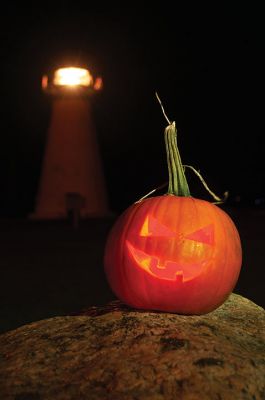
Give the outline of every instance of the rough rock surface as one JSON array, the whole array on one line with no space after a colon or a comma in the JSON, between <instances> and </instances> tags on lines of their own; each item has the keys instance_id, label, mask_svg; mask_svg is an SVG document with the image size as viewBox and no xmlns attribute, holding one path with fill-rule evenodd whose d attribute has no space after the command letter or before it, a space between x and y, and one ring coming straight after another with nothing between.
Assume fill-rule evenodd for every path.
<instances>
[{"instance_id":1,"label":"rough rock surface","mask_svg":"<svg viewBox=\"0 0 265 400\"><path fill-rule=\"evenodd\" d=\"M70 399L131 400L199 400L238 400L243 399L260 400L265 398L265 310L239 295L232 294L222 306L213 312L202 316L186 316L166 313L139 311L130 309L118 302L112 303L109 307L88 309L80 316L57 317L30 324L4 334L0 335L0 399L7 400L66 400Z\"/></svg>"}]
</instances>

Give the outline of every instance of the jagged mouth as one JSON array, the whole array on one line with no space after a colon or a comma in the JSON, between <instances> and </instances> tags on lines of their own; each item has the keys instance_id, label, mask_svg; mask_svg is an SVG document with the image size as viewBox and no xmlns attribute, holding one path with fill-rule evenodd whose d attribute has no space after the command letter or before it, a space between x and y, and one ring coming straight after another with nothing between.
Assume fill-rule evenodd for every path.
<instances>
[{"instance_id":1,"label":"jagged mouth","mask_svg":"<svg viewBox=\"0 0 265 400\"><path fill-rule=\"evenodd\" d=\"M157 256L152 256L148 254L143 251L137 249L127 240L127 246L132 256L136 262L139 267L143 269L150 274L158 278L172 281L185 282L195 278L201 274L204 268L205 262L186 264L188 265L181 265L175 261L167 260L164 262L162 264Z\"/></svg>"}]
</instances>

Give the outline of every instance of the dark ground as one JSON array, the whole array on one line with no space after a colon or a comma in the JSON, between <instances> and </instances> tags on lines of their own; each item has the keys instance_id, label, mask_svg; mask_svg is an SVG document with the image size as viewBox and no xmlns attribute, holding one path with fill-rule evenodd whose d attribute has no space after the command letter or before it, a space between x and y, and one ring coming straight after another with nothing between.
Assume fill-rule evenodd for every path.
<instances>
[{"instance_id":1,"label":"dark ground","mask_svg":"<svg viewBox=\"0 0 265 400\"><path fill-rule=\"evenodd\" d=\"M94 219L81 221L78 229L74 229L69 221L46 222L12 219L0 221L1 253L0 267L1 271L0 292L0 333L9 330L30 322L54 316L63 315L76 312L91 305L101 305L115 298L108 286L103 271L103 256L104 246L108 231L114 222L114 218L107 219ZM243 295L261 306L265 307L264 275L265 257L265 210L250 208L230 208L227 211L237 225L241 237L243 250L243 264L240 276L234 292Z\"/></svg>"}]
</instances>

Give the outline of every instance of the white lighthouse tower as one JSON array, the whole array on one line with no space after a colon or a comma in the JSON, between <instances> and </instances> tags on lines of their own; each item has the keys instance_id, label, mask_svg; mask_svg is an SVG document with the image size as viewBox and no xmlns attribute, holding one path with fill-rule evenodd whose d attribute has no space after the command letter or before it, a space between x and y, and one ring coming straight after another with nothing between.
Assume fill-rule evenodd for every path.
<instances>
[{"instance_id":1,"label":"white lighthouse tower","mask_svg":"<svg viewBox=\"0 0 265 400\"><path fill-rule=\"evenodd\" d=\"M36 219L62 219L68 217L70 213L75 213L80 218L105 216L109 214L107 198L102 166L92 114L90 99L93 94L102 88L102 78L94 79L88 69L73 67L64 67L56 70L51 77L44 76L42 82L43 90L52 97L52 110L38 191L36 202L35 211L32 217Z\"/></svg>"}]
</instances>

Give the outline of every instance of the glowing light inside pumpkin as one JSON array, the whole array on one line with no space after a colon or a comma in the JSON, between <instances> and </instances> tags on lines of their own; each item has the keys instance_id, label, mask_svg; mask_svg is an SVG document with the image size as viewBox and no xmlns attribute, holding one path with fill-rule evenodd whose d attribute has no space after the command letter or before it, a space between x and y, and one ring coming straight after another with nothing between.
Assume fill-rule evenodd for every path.
<instances>
[{"instance_id":1,"label":"glowing light inside pumpkin","mask_svg":"<svg viewBox=\"0 0 265 400\"><path fill-rule=\"evenodd\" d=\"M143 225L140 232L140 236L145 236L143 237L150 236L157 236L155 237L162 236L167 236L169 237L176 236L176 233L172 231L167 227L163 224L161 224L158 220L151 216L147 216Z\"/></svg>"},{"instance_id":2,"label":"glowing light inside pumpkin","mask_svg":"<svg viewBox=\"0 0 265 400\"><path fill-rule=\"evenodd\" d=\"M130 253L133 257L138 266L157 278L169 280L177 280L183 282L191 280L201 274L206 264L209 264L211 257L211 248L214 243L214 228L213 224L207 225L192 232L180 236L175 232L150 215L148 215L145 220L140 230L140 236L144 238L150 238L149 241L158 237L166 244L165 240L171 240L171 243L175 243L174 247L176 251L172 252L172 246L164 246L165 251L163 251L159 255L159 251L154 254L149 254L144 251L137 248L127 241L127 246ZM168 252L168 259L166 256Z\"/></svg>"},{"instance_id":3,"label":"glowing light inside pumpkin","mask_svg":"<svg viewBox=\"0 0 265 400\"><path fill-rule=\"evenodd\" d=\"M209 245L213 245L214 243L214 229L213 224L210 224L192 233L185 236L185 238L191 240L199 242L208 244Z\"/></svg>"},{"instance_id":4,"label":"glowing light inside pumpkin","mask_svg":"<svg viewBox=\"0 0 265 400\"><path fill-rule=\"evenodd\" d=\"M160 222L155 218L151 216L147 216L144 222L140 231L140 236L147 237L153 236L154 237L158 237L162 236L169 237L177 237L177 234L169 228ZM189 234L185 236L185 239L191 240L212 245L214 244L214 229L213 224L210 224Z\"/></svg>"},{"instance_id":5,"label":"glowing light inside pumpkin","mask_svg":"<svg viewBox=\"0 0 265 400\"><path fill-rule=\"evenodd\" d=\"M69 67L67 68L61 68L55 71L54 77L53 81L54 85L63 86L85 86L87 87L93 84L93 78L88 69L73 67Z\"/></svg>"},{"instance_id":6,"label":"glowing light inside pumpkin","mask_svg":"<svg viewBox=\"0 0 265 400\"><path fill-rule=\"evenodd\" d=\"M127 240L127 246L131 254L138 265L148 273L159 279L172 280L177 280L182 282L186 282L193 279L201 274L204 268L204 262L196 262L185 265L174 261L168 260L163 263L162 264L157 256L151 256L141 250L137 249L133 246Z\"/></svg>"}]
</instances>

